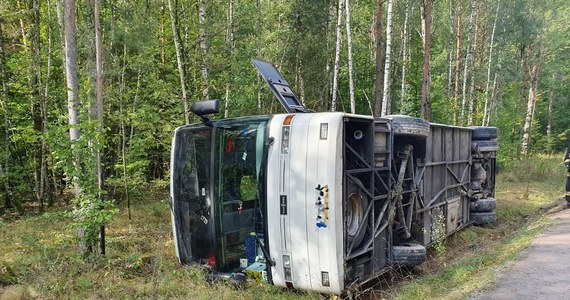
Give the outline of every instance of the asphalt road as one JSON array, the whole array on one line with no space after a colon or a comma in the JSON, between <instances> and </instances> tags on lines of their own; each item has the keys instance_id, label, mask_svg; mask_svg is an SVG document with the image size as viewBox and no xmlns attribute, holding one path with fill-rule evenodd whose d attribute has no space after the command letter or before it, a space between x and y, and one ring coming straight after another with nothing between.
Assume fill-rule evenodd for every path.
<instances>
[{"instance_id":1,"label":"asphalt road","mask_svg":"<svg viewBox=\"0 0 570 300\"><path fill-rule=\"evenodd\" d=\"M486 291L477 293L469 297L470 300L499 299L527 299L531 300L544 299L570 299L570 209L565 209L550 216L553 220L553 225L545 232L537 237L529 248L524 251L518 260L500 274L495 284Z\"/></svg>"}]
</instances>

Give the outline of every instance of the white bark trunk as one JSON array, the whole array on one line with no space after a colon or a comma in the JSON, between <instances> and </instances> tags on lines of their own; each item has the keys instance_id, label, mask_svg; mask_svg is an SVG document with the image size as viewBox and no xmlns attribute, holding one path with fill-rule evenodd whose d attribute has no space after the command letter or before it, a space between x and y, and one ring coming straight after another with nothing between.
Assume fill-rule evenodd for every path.
<instances>
[{"instance_id":1,"label":"white bark trunk","mask_svg":"<svg viewBox=\"0 0 570 300\"><path fill-rule=\"evenodd\" d=\"M13 195L11 187L10 187L8 175L10 171L10 115L9 108L7 104L8 98L8 93L6 67L6 62L4 48L4 44L0 43L0 80L2 87L2 91L0 99L4 113L4 163L4 169L2 169L2 163L0 163L0 180L2 180L4 184L4 188L7 195L5 205L6 208L11 208L13 204ZM3 28L1 23L0 26L0 37L3 37Z\"/></svg>"},{"instance_id":2,"label":"white bark trunk","mask_svg":"<svg viewBox=\"0 0 570 300\"><path fill-rule=\"evenodd\" d=\"M61 45L62 53L65 53L65 34L63 22L63 18L61 10L61 0L55 0L56 2L56 12L58 23L59 31L60 29ZM62 60L64 68L63 67L64 78L65 76L66 70L65 65L66 67L66 56L62 54Z\"/></svg>"},{"instance_id":3,"label":"white bark trunk","mask_svg":"<svg viewBox=\"0 0 570 300\"><path fill-rule=\"evenodd\" d=\"M332 91L331 110L336 111L337 98L338 88L338 78L340 57L341 43L341 30L342 20L343 6L344 0L338 0L338 8L336 38L335 63L334 63Z\"/></svg>"},{"instance_id":4,"label":"white bark trunk","mask_svg":"<svg viewBox=\"0 0 570 300\"><path fill-rule=\"evenodd\" d=\"M408 61L407 53L408 31L408 23L409 13L408 0L406 0L405 5L405 9L404 24L402 42L402 69L401 84L400 107L400 113L404 115L407 111L406 102L406 69Z\"/></svg>"},{"instance_id":5,"label":"white bark trunk","mask_svg":"<svg viewBox=\"0 0 570 300\"><path fill-rule=\"evenodd\" d=\"M470 68L472 59L471 60L472 52L472 42L471 42L473 34L474 28L474 18L476 7L475 9L476 4L476 0L471 0L471 11L469 28L467 44L467 52L465 56L464 65L463 83L462 94L462 101L460 117L460 125L464 125L465 115L465 110L467 102L467 87L468 69Z\"/></svg>"},{"instance_id":6,"label":"white bark trunk","mask_svg":"<svg viewBox=\"0 0 570 300\"><path fill-rule=\"evenodd\" d=\"M547 136L549 139L549 141L552 136L552 117L553 109L554 97L555 97L553 88L550 89L550 90L548 102L547 115ZM553 83L555 79L556 79L554 75L553 76Z\"/></svg>"},{"instance_id":7,"label":"white bark trunk","mask_svg":"<svg viewBox=\"0 0 570 300\"><path fill-rule=\"evenodd\" d=\"M529 154L531 130L536 101L537 94L537 90L536 86L537 84L538 68L538 64L533 66L531 77L531 82L528 93L528 97L526 114L525 121L523 129L523 136L521 145L522 147L522 153L525 157Z\"/></svg>"},{"instance_id":8,"label":"white bark trunk","mask_svg":"<svg viewBox=\"0 0 570 300\"><path fill-rule=\"evenodd\" d=\"M389 83L391 67L391 57L392 35L393 21L392 14L393 0L388 0L387 14L386 37L386 46L384 74L383 87L384 87L382 105L382 116L386 115L391 113L391 109L390 92L390 85Z\"/></svg>"},{"instance_id":9,"label":"white bark trunk","mask_svg":"<svg viewBox=\"0 0 570 300\"><path fill-rule=\"evenodd\" d=\"M262 20L261 7L261 0L257 0L257 58L261 58L262 55L261 50L262 39L261 41L262 27L262 23L261 25ZM260 76L257 76L257 95L258 109L261 114L262 106L262 99L261 95L262 83Z\"/></svg>"},{"instance_id":10,"label":"white bark trunk","mask_svg":"<svg viewBox=\"0 0 570 300\"><path fill-rule=\"evenodd\" d=\"M487 113L487 118L486 122L483 126L490 126L492 118L493 115L495 110L497 99L497 93L498 95L497 88L497 73L499 72L495 72L493 83L493 89L492 87L493 92L492 92L490 105L488 115Z\"/></svg>"},{"instance_id":11,"label":"white bark trunk","mask_svg":"<svg viewBox=\"0 0 570 300\"><path fill-rule=\"evenodd\" d=\"M349 83L349 89L350 101L351 113L355 114L355 96L353 74L352 50L352 39L351 35L350 14L350 7L349 0L346 0L346 19L345 19L347 35L348 57L348 61Z\"/></svg>"},{"instance_id":12,"label":"white bark trunk","mask_svg":"<svg viewBox=\"0 0 570 300\"><path fill-rule=\"evenodd\" d=\"M493 25L491 36L489 50L488 65L487 74L487 78L485 91L484 114L483 113L482 125L484 125L487 118L488 110L488 93L490 82L491 76L492 58L494 42L494 38L500 5L500 0L497 0L497 4L494 22Z\"/></svg>"},{"instance_id":13,"label":"white bark trunk","mask_svg":"<svg viewBox=\"0 0 570 300\"><path fill-rule=\"evenodd\" d=\"M186 92L185 76L183 67L181 50L176 28L176 22L175 18L174 9L172 5L172 0L168 0L168 4L171 22L171 25L176 54L178 68L181 88L182 95L182 99L184 106L184 112L185 124L190 124L189 111L189 105Z\"/></svg>"},{"instance_id":14,"label":"white bark trunk","mask_svg":"<svg viewBox=\"0 0 570 300\"><path fill-rule=\"evenodd\" d=\"M229 0L228 11L228 24L227 41L229 45L230 51L230 64L228 77L226 82L225 93L225 100L224 117L227 118L229 117L229 110L230 88L233 77L234 51L235 53L234 31L233 27L234 27L233 17L234 11L234 0Z\"/></svg>"},{"instance_id":15,"label":"white bark trunk","mask_svg":"<svg viewBox=\"0 0 570 300\"><path fill-rule=\"evenodd\" d=\"M451 120L451 113L450 111L451 101L452 75L453 71L452 61L453 51L453 40L455 36L454 28L455 18L453 11L453 1L449 0L449 16L450 20L449 25L449 41L447 51L447 61L448 71L446 93L446 123L449 124Z\"/></svg>"},{"instance_id":16,"label":"white bark trunk","mask_svg":"<svg viewBox=\"0 0 570 300\"><path fill-rule=\"evenodd\" d=\"M475 76L476 71L475 69L476 65L476 61L475 54L477 54L478 46L478 32L479 25L478 27L479 21L479 5L478 1L476 5L476 9L475 26L474 35L470 67L470 71L471 77L470 75L469 101L469 105L467 126L471 126L473 123L474 110L475 100L474 94Z\"/></svg>"},{"instance_id":17,"label":"white bark trunk","mask_svg":"<svg viewBox=\"0 0 570 300\"><path fill-rule=\"evenodd\" d=\"M204 0L198 0L199 18L199 36L200 46L202 58L202 65L201 70L204 87L203 88L203 95L204 99L209 99L209 82L208 63L207 56L206 33L205 29L206 25L205 23L206 10Z\"/></svg>"},{"instance_id":18,"label":"white bark trunk","mask_svg":"<svg viewBox=\"0 0 570 300\"><path fill-rule=\"evenodd\" d=\"M78 95L77 67L76 48L76 35L75 0L66 0L65 5L65 50L66 66L65 64L66 72L67 91L68 109L68 117L70 128L69 132L71 141L74 142L80 139L80 132L77 126L79 124Z\"/></svg>"}]
</instances>

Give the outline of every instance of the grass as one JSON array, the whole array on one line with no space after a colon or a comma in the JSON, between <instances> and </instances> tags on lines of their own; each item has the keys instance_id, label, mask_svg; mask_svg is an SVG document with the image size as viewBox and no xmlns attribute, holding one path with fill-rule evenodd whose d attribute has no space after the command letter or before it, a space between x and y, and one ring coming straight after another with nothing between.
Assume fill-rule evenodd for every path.
<instances>
[{"instance_id":1,"label":"grass","mask_svg":"<svg viewBox=\"0 0 570 300\"><path fill-rule=\"evenodd\" d=\"M292 291L264 284L252 283L246 291L221 283L212 285L207 283L201 270L193 267L181 266L176 260L171 233L169 206L165 192L152 190L139 193L146 198L132 199L132 220L128 219L126 209L121 206L121 212L107 229L107 253L106 257L84 260L78 254L75 233L71 226L71 217L63 208L57 208L42 215L0 220L0 299L38 299L128 299L143 298L166 299L276 299L320 299L319 294ZM499 221L491 227L469 227L445 241L445 251L433 252L431 261L419 268L419 274L411 274L389 285L382 297L398 299L460 299L479 289L484 288L496 279L495 273L517 257L518 253L529 245L534 237L549 225L549 219L544 216L543 208L551 206L563 193L564 170L559 157L538 156L532 159L530 163L514 162L502 168L497 180L498 215Z\"/></svg>"},{"instance_id":2,"label":"grass","mask_svg":"<svg viewBox=\"0 0 570 300\"><path fill-rule=\"evenodd\" d=\"M30 298L49 299L134 299L139 298L168 299L275 299L314 299L320 297L315 294L290 291L265 284L252 283L247 292L222 283L212 285L205 282L203 272L197 268L180 265L176 259L171 235L170 212L166 193L154 193L147 196L146 200L134 199L132 207L132 220L128 219L125 208L107 228L107 254L104 258L82 259L78 254L75 233L70 225L71 217L63 210L57 210L41 215L0 222L0 299L26 299ZM13 275L8 282L8 268Z\"/></svg>"}]
</instances>

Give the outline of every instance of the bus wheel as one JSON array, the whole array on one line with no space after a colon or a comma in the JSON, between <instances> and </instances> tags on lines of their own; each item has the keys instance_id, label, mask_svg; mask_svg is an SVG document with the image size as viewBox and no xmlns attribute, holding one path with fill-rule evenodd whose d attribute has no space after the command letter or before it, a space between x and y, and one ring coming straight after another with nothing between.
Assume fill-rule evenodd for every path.
<instances>
[{"instance_id":1,"label":"bus wheel","mask_svg":"<svg viewBox=\"0 0 570 300\"><path fill-rule=\"evenodd\" d=\"M472 139L475 140L485 140L494 139L498 137L498 128L494 127L478 126L471 126L472 132Z\"/></svg>"},{"instance_id":2,"label":"bus wheel","mask_svg":"<svg viewBox=\"0 0 570 300\"><path fill-rule=\"evenodd\" d=\"M492 223L495 223L497 218L495 212L471 212L470 215L470 219L474 225L484 225Z\"/></svg>"},{"instance_id":3,"label":"bus wheel","mask_svg":"<svg viewBox=\"0 0 570 300\"><path fill-rule=\"evenodd\" d=\"M480 199L474 202L471 202L471 209L470 207L471 212L490 212L496 209L496 200L497 199L488 197L490 198Z\"/></svg>"},{"instance_id":4,"label":"bus wheel","mask_svg":"<svg viewBox=\"0 0 570 300\"><path fill-rule=\"evenodd\" d=\"M401 115L390 115L383 118L392 120L391 125L394 135L399 136L403 136L419 138L427 138L429 134L430 130L430 123L424 119Z\"/></svg>"},{"instance_id":5,"label":"bus wheel","mask_svg":"<svg viewBox=\"0 0 570 300\"><path fill-rule=\"evenodd\" d=\"M346 227L348 239L347 244L352 245L352 249L358 247L364 238L366 232L366 228L361 228L362 226L366 227L365 215L368 205L368 199L366 194L362 191L360 187L363 183L358 179L354 178L354 182L349 184L348 195L345 215Z\"/></svg>"},{"instance_id":6,"label":"bus wheel","mask_svg":"<svg viewBox=\"0 0 570 300\"><path fill-rule=\"evenodd\" d=\"M393 262L398 265L405 266L413 266L418 265L427 261L426 249L423 245L406 243L402 245L397 246L393 246Z\"/></svg>"}]
</instances>

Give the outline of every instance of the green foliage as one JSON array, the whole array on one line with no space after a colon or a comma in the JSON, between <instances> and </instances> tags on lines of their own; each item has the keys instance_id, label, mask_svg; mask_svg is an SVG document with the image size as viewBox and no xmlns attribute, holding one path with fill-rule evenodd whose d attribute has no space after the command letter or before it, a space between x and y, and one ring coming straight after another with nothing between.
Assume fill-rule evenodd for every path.
<instances>
[{"instance_id":1,"label":"green foliage","mask_svg":"<svg viewBox=\"0 0 570 300\"><path fill-rule=\"evenodd\" d=\"M104 198L104 192L97 183L97 178L96 153L103 150L103 141L96 122L78 125L82 133L80 140L70 142L65 135L67 126L63 126L59 128L59 132L48 138L50 142L50 147L53 151L54 155L58 160L57 166L63 170L69 184L73 184L76 192L74 202L74 209L73 214L75 221L75 227L84 232L80 238L85 244L89 248L93 249L98 239L98 235L101 227L111 222L114 215L118 214L118 209L114 208L113 200Z\"/></svg>"}]
</instances>

